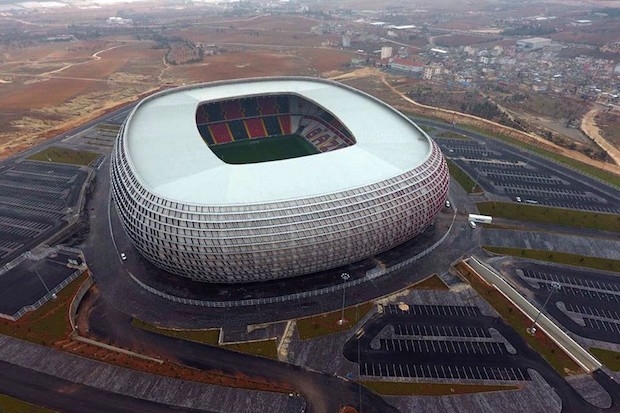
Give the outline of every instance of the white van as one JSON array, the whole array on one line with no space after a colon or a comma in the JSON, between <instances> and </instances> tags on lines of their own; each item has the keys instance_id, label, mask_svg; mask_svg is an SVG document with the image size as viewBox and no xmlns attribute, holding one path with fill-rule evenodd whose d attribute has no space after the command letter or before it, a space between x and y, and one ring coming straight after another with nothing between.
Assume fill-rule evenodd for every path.
<instances>
[{"instance_id":1,"label":"white van","mask_svg":"<svg viewBox=\"0 0 620 413\"><path fill-rule=\"evenodd\" d=\"M472 229L475 229L477 225L476 224L475 222L471 221L469 221L469 224Z\"/></svg>"}]
</instances>

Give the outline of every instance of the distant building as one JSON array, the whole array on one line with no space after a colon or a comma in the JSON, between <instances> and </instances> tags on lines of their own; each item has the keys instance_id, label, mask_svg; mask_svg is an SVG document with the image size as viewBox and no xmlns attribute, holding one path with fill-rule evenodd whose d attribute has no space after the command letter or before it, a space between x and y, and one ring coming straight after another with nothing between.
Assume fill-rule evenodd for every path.
<instances>
[{"instance_id":1,"label":"distant building","mask_svg":"<svg viewBox=\"0 0 620 413\"><path fill-rule=\"evenodd\" d=\"M351 40L349 36L344 35L343 37L342 35L342 47L345 48L349 48L351 45Z\"/></svg>"},{"instance_id":2,"label":"distant building","mask_svg":"<svg viewBox=\"0 0 620 413\"><path fill-rule=\"evenodd\" d=\"M475 55L476 51L476 49L470 46L466 46L463 48L463 52L468 55L472 56Z\"/></svg>"},{"instance_id":3,"label":"distant building","mask_svg":"<svg viewBox=\"0 0 620 413\"><path fill-rule=\"evenodd\" d=\"M448 52L449 51L437 48L434 48L430 49L430 51L436 54L443 55L447 54Z\"/></svg>"},{"instance_id":4,"label":"distant building","mask_svg":"<svg viewBox=\"0 0 620 413\"><path fill-rule=\"evenodd\" d=\"M126 19L119 17L110 17L107 19L107 23L113 25L130 25L133 23L132 19Z\"/></svg>"},{"instance_id":5,"label":"distant building","mask_svg":"<svg viewBox=\"0 0 620 413\"><path fill-rule=\"evenodd\" d=\"M534 50L540 49L551 44L552 40L545 38L533 37L535 38L530 38L526 39L518 40L516 44L517 49L529 51Z\"/></svg>"},{"instance_id":6,"label":"distant building","mask_svg":"<svg viewBox=\"0 0 620 413\"><path fill-rule=\"evenodd\" d=\"M421 73L423 70L423 66L410 60L400 58L396 58L391 61L390 66L392 69L402 71L413 73Z\"/></svg>"},{"instance_id":7,"label":"distant building","mask_svg":"<svg viewBox=\"0 0 620 413\"><path fill-rule=\"evenodd\" d=\"M381 48L381 52L380 57L382 59L386 59L392 57L393 53L393 48L391 47L385 46Z\"/></svg>"},{"instance_id":8,"label":"distant building","mask_svg":"<svg viewBox=\"0 0 620 413\"><path fill-rule=\"evenodd\" d=\"M433 76L441 73L441 67L436 65L427 65L429 66L424 66L422 77L426 80L431 80Z\"/></svg>"}]
</instances>

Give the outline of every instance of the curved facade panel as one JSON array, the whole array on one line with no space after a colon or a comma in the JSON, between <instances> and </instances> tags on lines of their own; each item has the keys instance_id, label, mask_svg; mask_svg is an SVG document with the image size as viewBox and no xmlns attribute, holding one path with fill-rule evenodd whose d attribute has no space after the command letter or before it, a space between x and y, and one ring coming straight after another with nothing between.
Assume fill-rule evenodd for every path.
<instances>
[{"instance_id":1,"label":"curved facade panel","mask_svg":"<svg viewBox=\"0 0 620 413\"><path fill-rule=\"evenodd\" d=\"M411 130L416 139L424 138L425 156L419 161L388 178L373 180L368 171L360 172L361 178L349 180L351 184L341 190L309 196L300 189L305 196L297 198L278 198L268 201L247 203L185 202L181 199L164 196L157 186L149 186L132 160L129 146L135 130L128 134L131 116L120 133L112 155L111 170L112 196L126 231L141 254L163 270L200 281L223 283L263 281L307 274L348 264L397 246L423 231L433 220L443 206L447 195L449 180L447 165L438 147L411 123ZM305 158L317 158L317 169L321 162L348 162L347 148L342 150L341 160L320 158L326 154L311 155ZM360 92L359 99L371 99L374 105L384 105ZM303 171L298 171L300 186L304 184ZM246 165L234 165L227 168L242 168ZM365 137L356 135L356 139L363 142Z\"/></svg>"}]
</instances>

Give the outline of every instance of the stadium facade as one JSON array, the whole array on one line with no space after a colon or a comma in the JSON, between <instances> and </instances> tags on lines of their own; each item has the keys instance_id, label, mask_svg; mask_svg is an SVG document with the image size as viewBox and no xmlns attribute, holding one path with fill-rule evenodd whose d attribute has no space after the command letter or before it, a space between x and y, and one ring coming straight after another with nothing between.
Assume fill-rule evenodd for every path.
<instances>
[{"instance_id":1,"label":"stadium facade","mask_svg":"<svg viewBox=\"0 0 620 413\"><path fill-rule=\"evenodd\" d=\"M140 253L157 266L171 273L204 282L235 283L272 280L312 273L345 265L390 249L418 235L432 223L447 198L449 179L447 165L437 145L409 119L375 98L345 85L320 79L287 77L223 81L164 91L144 99L132 112L121 129L112 155L111 168L112 197L125 230ZM303 143L301 152L288 157L270 149L296 140Z\"/></svg>"}]
</instances>

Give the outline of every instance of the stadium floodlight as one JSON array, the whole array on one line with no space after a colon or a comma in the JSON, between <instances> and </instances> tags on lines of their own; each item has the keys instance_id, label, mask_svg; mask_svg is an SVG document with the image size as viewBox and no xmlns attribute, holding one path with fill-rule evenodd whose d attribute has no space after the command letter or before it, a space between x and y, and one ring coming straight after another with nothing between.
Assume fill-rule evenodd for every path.
<instances>
[{"instance_id":1,"label":"stadium floodlight","mask_svg":"<svg viewBox=\"0 0 620 413\"><path fill-rule=\"evenodd\" d=\"M350 274L343 272L340 276L343 281L343 285L342 304L341 317L338 321L338 325L343 325L346 321L344 317L345 301L346 281L350 278Z\"/></svg>"},{"instance_id":2,"label":"stadium floodlight","mask_svg":"<svg viewBox=\"0 0 620 413\"><path fill-rule=\"evenodd\" d=\"M530 334L533 335L537 332L536 324L540 316L546 307L550 299L554 292L559 292L563 286L558 282L554 281L550 283L550 291L543 305L539 311L537 315L533 321L532 325L525 330Z\"/></svg>"},{"instance_id":3,"label":"stadium floodlight","mask_svg":"<svg viewBox=\"0 0 620 413\"><path fill-rule=\"evenodd\" d=\"M32 267L45 289L47 294L46 295L51 293L51 291L48 287L44 280L40 274L37 269L36 264ZM55 293L52 293L51 296L52 300L56 300L57 296Z\"/></svg>"}]
</instances>

